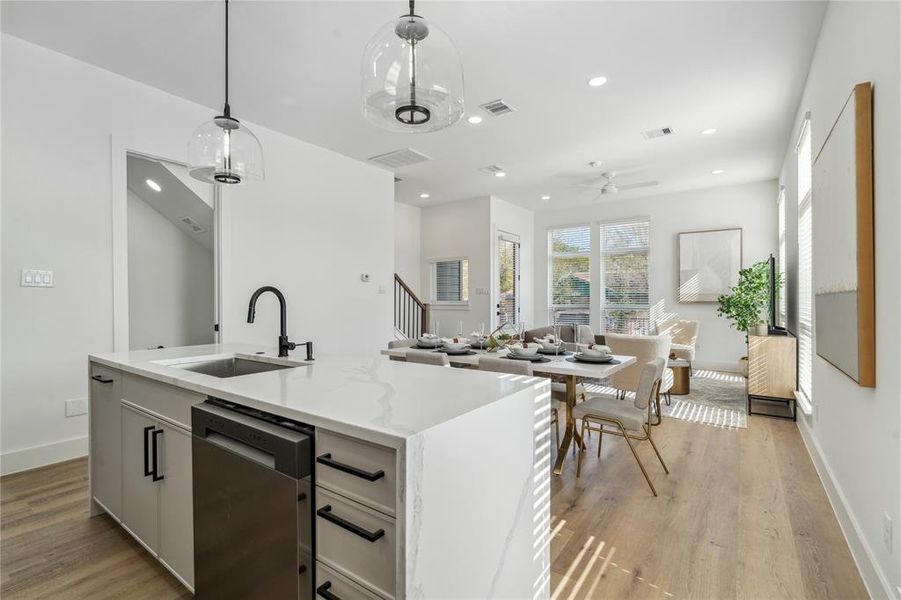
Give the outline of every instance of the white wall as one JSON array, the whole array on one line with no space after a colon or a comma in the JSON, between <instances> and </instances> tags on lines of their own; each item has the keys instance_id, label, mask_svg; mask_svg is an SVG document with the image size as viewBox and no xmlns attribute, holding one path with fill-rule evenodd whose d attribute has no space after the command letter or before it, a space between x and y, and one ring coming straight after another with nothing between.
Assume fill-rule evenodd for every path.
<instances>
[{"instance_id":1,"label":"white wall","mask_svg":"<svg viewBox=\"0 0 901 600\"><path fill-rule=\"evenodd\" d=\"M455 334L462 319L465 334L481 329L482 323L488 331L495 325L497 297L497 237L502 232L519 236L521 247L521 288L522 320L529 327L532 323L532 272L534 213L496 197L480 197L467 200L440 204L421 208L421 299L431 303L431 264L438 260L464 258L469 259L469 307L431 306L432 323L439 322L442 336Z\"/></svg>"},{"instance_id":2,"label":"white wall","mask_svg":"<svg viewBox=\"0 0 901 600\"><path fill-rule=\"evenodd\" d=\"M421 283L421 211L419 207L397 202L395 206L394 219L394 270L403 280L422 300L425 296Z\"/></svg>"},{"instance_id":3,"label":"white wall","mask_svg":"<svg viewBox=\"0 0 901 600\"><path fill-rule=\"evenodd\" d=\"M618 201L604 201L591 206L568 209L542 211L535 213L535 274L534 313L536 325L548 324L548 257L547 232L549 228L591 223L593 227L592 284L592 324L596 331L600 328L599 308L600 286L597 282L599 271L597 255L598 223L636 217L650 217L650 255L649 272L650 302L652 306L663 300L667 313L675 313L678 317L701 321L697 350L697 364L705 368L736 369L738 359L746 354L744 334L731 328L729 320L716 316L716 303L678 303L678 232L735 227L742 227L743 266L763 260L777 251L777 187L775 181L753 183Z\"/></svg>"},{"instance_id":4,"label":"white wall","mask_svg":"<svg viewBox=\"0 0 901 600\"><path fill-rule=\"evenodd\" d=\"M440 323L440 335L452 335L457 333L459 321L463 320L463 332L467 334L478 329L482 322L487 329L492 324L491 285L491 265L490 212L491 202L488 196L424 207L421 212L421 279L422 299L432 304L431 289L431 265L436 261L448 259L469 259L469 306L431 307L431 319L432 329Z\"/></svg>"},{"instance_id":5,"label":"white wall","mask_svg":"<svg viewBox=\"0 0 901 600\"><path fill-rule=\"evenodd\" d=\"M212 343L214 338L214 263L212 251L189 236L132 191L128 189L128 236L129 344L132 349L154 348L161 345L168 347Z\"/></svg>"},{"instance_id":6,"label":"white wall","mask_svg":"<svg viewBox=\"0 0 901 600\"><path fill-rule=\"evenodd\" d=\"M901 597L901 515L899 426L901 419L899 336L901 332L898 313L901 302L899 291L899 225L901 221L899 174L901 163L899 132L901 97L899 86L901 63L899 3L831 2L828 8L786 153L781 180L786 189L787 222L788 326L797 332L797 172L794 148L805 112L811 112L811 146L816 154L854 85L868 80L874 83L874 156L875 190L877 388L863 388L816 355L813 364L813 415L800 414L798 422L872 597ZM890 553L883 539L883 513L889 514L894 522L894 553ZM853 251L851 240L835 240ZM813 197L814 213L818 201Z\"/></svg>"},{"instance_id":7,"label":"white wall","mask_svg":"<svg viewBox=\"0 0 901 600\"><path fill-rule=\"evenodd\" d=\"M113 349L112 202L120 192L111 189L112 164L126 159L110 155L114 140L156 157L182 160L191 131L217 112L5 34L2 38L3 223L2 232L2 348L2 468L5 473L85 453L87 417L65 418L64 400L87 396L86 354ZM276 342L277 316L273 300L261 301L257 325L245 326L246 302L255 287L267 282L283 287L288 297L290 334L297 339L313 338L321 349L335 348L338 337L353 337L359 347L375 350L391 337L390 275L393 268L393 182L391 174L249 123L262 142L266 158L267 182L226 191L223 203L223 258L223 340ZM20 288L15 284L23 267L55 270L55 288ZM372 283L360 283L362 272L370 272Z\"/></svg>"}]
</instances>

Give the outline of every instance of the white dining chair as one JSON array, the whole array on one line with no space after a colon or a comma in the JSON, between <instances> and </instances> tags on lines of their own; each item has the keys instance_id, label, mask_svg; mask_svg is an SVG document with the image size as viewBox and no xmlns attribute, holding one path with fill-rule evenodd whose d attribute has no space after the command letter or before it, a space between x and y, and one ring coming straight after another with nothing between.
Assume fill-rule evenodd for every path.
<instances>
[{"instance_id":1,"label":"white dining chair","mask_svg":"<svg viewBox=\"0 0 901 600\"><path fill-rule=\"evenodd\" d=\"M657 357L640 366L639 384L633 402L608 395L589 395L589 399L573 408L574 417L581 423L580 432L584 443L586 432L593 430L598 432L598 454L600 458L601 446L605 433L623 437L637 462L654 496L658 494L631 440L648 440L651 445L665 472L670 473L652 437L652 407L659 401L657 396L661 378L666 362L664 358ZM576 476L580 477L586 447L583 445L579 450Z\"/></svg>"},{"instance_id":2,"label":"white dining chair","mask_svg":"<svg viewBox=\"0 0 901 600\"><path fill-rule=\"evenodd\" d=\"M388 346L388 350L392 349L408 347L412 347L416 345L418 341L411 339L404 339L402 340L395 340L389 341ZM389 360L398 361L405 361L405 358L391 356Z\"/></svg>"},{"instance_id":3,"label":"white dining chair","mask_svg":"<svg viewBox=\"0 0 901 600\"><path fill-rule=\"evenodd\" d=\"M533 370L532 363L527 361L514 360L484 355L479 357L478 364L479 370L529 376L533 376ZM559 426L559 411L555 400L552 396L551 417L551 424L555 426L555 435L558 446L560 437Z\"/></svg>"},{"instance_id":4,"label":"white dining chair","mask_svg":"<svg viewBox=\"0 0 901 600\"><path fill-rule=\"evenodd\" d=\"M442 352L436 352L432 350L410 349L406 354L406 362L437 366L450 367L448 356Z\"/></svg>"}]
</instances>

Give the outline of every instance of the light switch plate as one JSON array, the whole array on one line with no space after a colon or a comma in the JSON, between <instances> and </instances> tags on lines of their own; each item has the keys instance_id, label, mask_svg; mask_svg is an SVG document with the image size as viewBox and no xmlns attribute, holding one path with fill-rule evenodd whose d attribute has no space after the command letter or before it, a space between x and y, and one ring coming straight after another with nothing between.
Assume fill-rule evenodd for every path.
<instances>
[{"instance_id":1,"label":"light switch plate","mask_svg":"<svg viewBox=\"0 0 901 600\"><path fill-rule=\"evenodd\" d=\"M86 414L88 409L88 402L87 398L78 398L66 400L65 404L66 416L69 417L77 416Z\"/></svg>"},{"instance_id":2,"label":"light switch plate","mask_svg":"<svg viewBox=\"0 0 901 600\"><path fill-rule=\"evenodd\" d=\"M54 274L52 270L22 269L20 285L22 287L54 287Z\"/></svg>"}]
</instances>

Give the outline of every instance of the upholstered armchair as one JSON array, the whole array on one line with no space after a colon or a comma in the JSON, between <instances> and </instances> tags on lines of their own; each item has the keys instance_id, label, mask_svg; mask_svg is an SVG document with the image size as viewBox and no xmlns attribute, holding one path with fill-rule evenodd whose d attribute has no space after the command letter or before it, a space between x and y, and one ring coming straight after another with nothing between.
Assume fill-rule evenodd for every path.
<instances>
[{"instance_id":1,"label":"upholstered armchair","mask_svg":"<svg viewBox=\"0 0 901 600\"><path fill-rule=\"evenodd\" d=\"M656 333L659 335L666 335L672 337L672 342L670 352L670 357L687 361L690 367L695 357L695 348L698 336L699 328L699 321L693 320L680 320L673 319L658 321L656 325Z\"/></svg>"},{"instance_id":2,"label":"upholstered armchair","mask_svg":"<svg viewBox=\"0 0 901 600\"><path fill-rule=\"evenodd\" d=\"M612 386L621 392L636 392L640 382L642 365L653 361L657 358L668 359L671 349L671 338L666 335L629 335L609 333L606 336L607 343L613 354L636 356L636 362L629 366L614 373L611 379ZM673 377L671 370L665 367L661 375L660 394L666 394L672 385Z\"/></svg>"}]
</instances>

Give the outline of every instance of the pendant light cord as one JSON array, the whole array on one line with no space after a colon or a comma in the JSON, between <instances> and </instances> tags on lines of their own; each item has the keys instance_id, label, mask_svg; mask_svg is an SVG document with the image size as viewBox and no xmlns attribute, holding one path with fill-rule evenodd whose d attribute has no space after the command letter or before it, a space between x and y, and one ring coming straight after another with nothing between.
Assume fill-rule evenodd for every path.
<instances>
[{"instance_id":1,"label":"pendant light cord","mask_svg":"<svg viewBox=\"0 0 901 600\"><path fill-rule=\"evenodd\" d=\"M414 5L415 4L415 0L410 0L409 3L409 14L410 16L414 16L415 12Z\"/></svg>"},{"instance_id":2,"label":"pendant light cord","mask_svg":"<svg viewBox=\"0 0 901 600\"><path fill-rule=\"evenodd\" d=\"M225 96L224 117L230 117L229 94L229 0L225 0Z\"/></svg>"}]
</instances>

